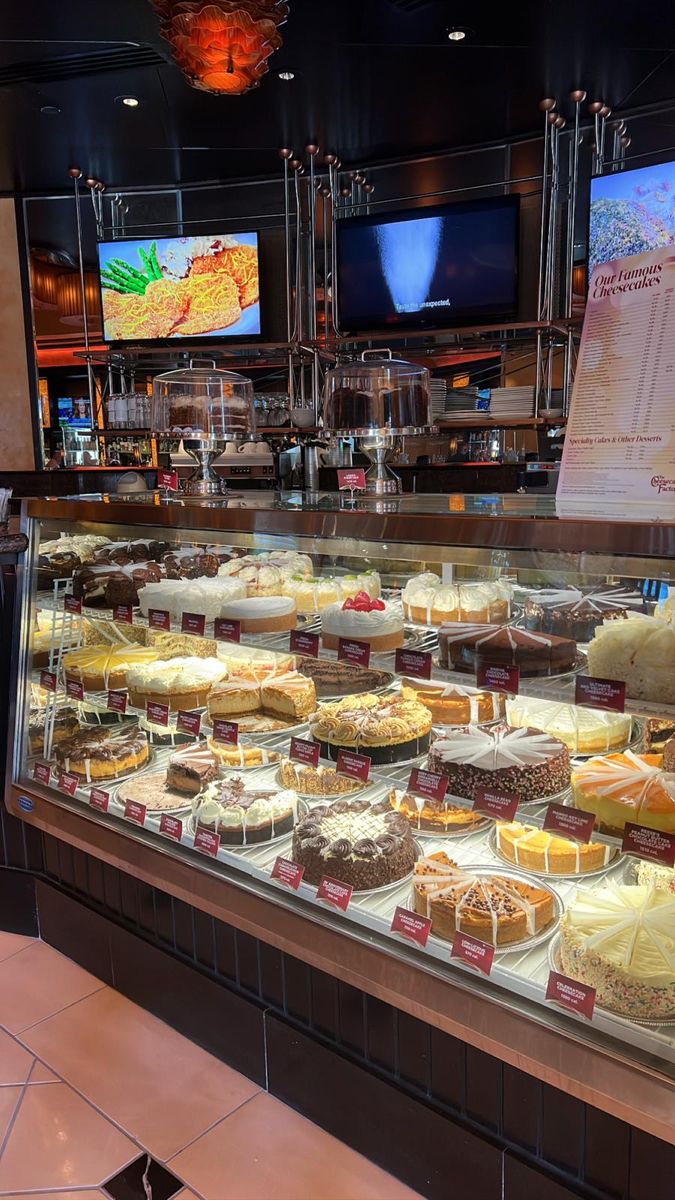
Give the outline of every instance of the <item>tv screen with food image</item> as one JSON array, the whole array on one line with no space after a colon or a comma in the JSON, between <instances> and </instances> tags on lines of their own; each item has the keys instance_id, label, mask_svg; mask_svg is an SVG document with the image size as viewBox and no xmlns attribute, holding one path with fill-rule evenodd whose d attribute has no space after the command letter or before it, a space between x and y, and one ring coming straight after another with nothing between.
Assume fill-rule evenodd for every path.
<instances>
[{"instance_id":1,"label":"tv screen with food image","mask_svg":"<svg viewBox=\"0 0 675 1200\"><path fill-rule=\"evenodd\" d=\"M98 245L104 336L106 342L131 342L210 338L250 337L261 334L258 233L164 238L103 242Z\"/></svg>"}]
</instances>

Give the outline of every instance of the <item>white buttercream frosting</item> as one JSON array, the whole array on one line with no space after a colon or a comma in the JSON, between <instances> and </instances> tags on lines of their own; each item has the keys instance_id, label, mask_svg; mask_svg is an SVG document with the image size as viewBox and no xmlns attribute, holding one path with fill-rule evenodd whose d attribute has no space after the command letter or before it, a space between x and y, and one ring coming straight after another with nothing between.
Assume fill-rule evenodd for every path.
<instances>
[{"instance_id":1,"label":"white buttercream frosting","mask_svg":"<svg viewBox=\"0 0 675 1200\"><path fill-rule=\"evenodd\" d=\"M321 613L321 625L322 631L336 636L356 639L393 634L403 629L403 615L399 607L385 601L385 608L381 610L373 610L369 612L346 609L339 603L330 606Z\"/></svg>"},{"instance_id":2,"label":"white buttercream frosting","mask_svg":"<svg viewBox=\"0 0 675 1200\"><path fill-rule=\"evenodd\" d=\"M291 596L255 596L242 598L233 598L221 606L222 610L219 615L226 618L235 619L258 619L271 618L292 613L296 607L295 601Z\"/></svg>"},{"instance_id":3,"label":"white buttercream frosting","mask_svg":"<svg viewBox=\"0 0 675 1200\"><path fill-rule=\"evenodd\" d=\"M203 578L195 580L164 580L147 583L139 592L139 602L141 614L147 618L150 609L167 611L175 618L180 619L185 612L203 615L209 620L224 615L222 611L224 603L246 595L245 585L237 580L214 578Z\"/></svg>"},{"instance_id":4,"label":"white buttercream frosting","mask_svg":"<svg viewBox=\"0 0 675 1200\"><path fill-rule=\"evenodd\" d=\"M169 660L159 660L150 664L128 668L126 674L127 684L131 690L145 692L170 693L188 689L206 687L222 680L228 674L225 665L215 658L177 657Z\"/></svg>"},{"instance_id":5,"label":"white buttercream frosting","mask_svg":"<svg viewBox=\"0 0 675 1200\"><path fill-rule=\"evenodd\" d=\"M675 899L670 894L646 885L625 885L609 882L596 889L579 889L566 911L563 923L575 928L583 940L586 950L601 956L619 968L643 982L649 981L652 985L666 986L675 984Z\"/></svg>"}]
</instances>

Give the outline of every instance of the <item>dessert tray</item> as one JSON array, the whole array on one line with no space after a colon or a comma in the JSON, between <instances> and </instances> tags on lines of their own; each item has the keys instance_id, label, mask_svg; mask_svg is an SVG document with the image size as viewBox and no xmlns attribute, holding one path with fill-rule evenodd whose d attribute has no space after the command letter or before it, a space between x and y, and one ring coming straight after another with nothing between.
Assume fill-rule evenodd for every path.
<instances>
[{"instance_id":1,"label":"dessert tray","mask_svg":"<svg viewBox=\"0 0 675 1200\"><path fill-rule=\"evenodd\" d=\"M613 1022L620 1022L624 1027L638 1026L669 1031L675 1027L675 1013L666 1021L649 1020L645 1018L629 1018L603 1005L595 1005L595 1013L604 1013L611 1017ZM560 953L560 935L556 934L555 938L548 945L548 964L550 969L556 972L564 974Z\"/></svg>"},{"instance_id":2,"label":"dessert tray","mask_svg":"<svg viewBox=\"0 0 675 1200\"><path fill-rule=\"evenodd\" d=\"M535 876L540 880L553 879L563 879L581 882L588 878L602 876L617 870L623 863L617 847L613 847L612 857L606 865L590 871L580 872L566 872L540 871L532 867L527 867L527 874ZM498 846L496 828L495 824L487 837L487 843L491 851L497 859L512 866L512 861L502 854Z\"/></svg>"}]
</instances>

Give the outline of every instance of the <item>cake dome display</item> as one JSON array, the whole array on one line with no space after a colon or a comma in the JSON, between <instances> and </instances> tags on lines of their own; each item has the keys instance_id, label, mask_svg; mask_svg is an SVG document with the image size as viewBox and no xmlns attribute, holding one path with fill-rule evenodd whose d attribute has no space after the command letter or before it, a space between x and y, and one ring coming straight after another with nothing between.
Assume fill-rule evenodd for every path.
<instances>
[{"instance_id":1,"label":"cake dome display","mask_svg":"<svg viewBox=\"0 0 675 1200\"><path fill-rule=\"evenodd\" d=\"M246 440L255 433L255 416L252 384L249 379L236 373L220 370L213 365L209 368L191 366L159 375L154 379L151 415L152 431L166 442L172 451L178 451L182 439L184 450L196 460L198 467L188 481L187 490L190 494L207 495L221 493L221 482L210 464L224 451L227 442Z\"/></svg>"}]
</instances>

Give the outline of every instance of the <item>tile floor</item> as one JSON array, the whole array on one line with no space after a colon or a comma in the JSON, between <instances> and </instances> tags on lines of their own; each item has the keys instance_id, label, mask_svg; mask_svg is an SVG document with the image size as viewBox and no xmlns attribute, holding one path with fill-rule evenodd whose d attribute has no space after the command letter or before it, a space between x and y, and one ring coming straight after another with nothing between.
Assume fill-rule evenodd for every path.
<instances>
[{"instance_id":1,"label":"tile floor","mask_svg":"<svg viewBox=\"0 0 675 1200\"><path fill-rule=\"evenodd\" d=\"M137 1200L146 1200L142 1186L126 1182L127 1177L143 1175L149 1155L169 1173L153 1184L153 1200L299 1200L416 1200L416 1194L392 1177L40 941L0 932L0 1199L5 1200ZM121 1173L126 1181L110 1182Z\"/></svg>"}]
</instances>

